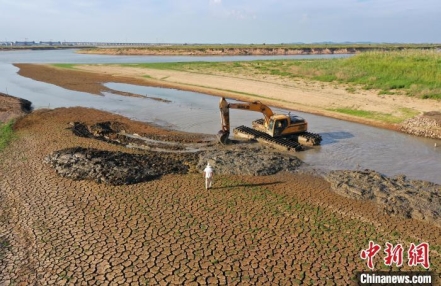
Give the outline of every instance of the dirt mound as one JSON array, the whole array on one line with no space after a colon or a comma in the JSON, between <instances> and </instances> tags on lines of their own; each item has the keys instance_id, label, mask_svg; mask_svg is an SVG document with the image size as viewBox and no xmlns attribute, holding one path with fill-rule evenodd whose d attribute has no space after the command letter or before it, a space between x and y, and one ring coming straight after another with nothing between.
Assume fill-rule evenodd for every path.
<instances>
[{"instance_id":1,"label":"dirt mound","mask_svg":"<svg viewBox=\"0 0 441 286\"><path fill-rule=\"evenodd\" d=\"M275 174L282 171L293 172L303 163L297 157L287 154L283 154L268 150L262 147L254 147L246 146L244 147L239 147L232 150L211 150L201 153L199 157L198 169L202 170L208 162L213 166L216 174L233 175L247 175L262 176Z\"/></svg>"},{"instance_id":2,"label":"dirt mound","mask_svg":"<svg viewBox=\"0 0 441 286\"><path fill-rule=\"evenodd\" d=\"M403 217L429 221L441 228L441 185L419 180L407 180L405 176L398 176L394 178L387 177L375 171L370 170L358 171L340 171L331 171L325 178L331 185L331 189L335 192L343 196L359 200L368 200L376 202L379 208L389 215L394 215Z\"/></svg>"},{"instance_id":3,"label":"dirt mound","mask_svg":"<svg viewBox=\"0 0 441 286\"><path fill-rule=\"evenodd\" d=\"M419 136L433 138L437 139L441 139L441 112L433 111L431 112L427 112L421 115L412 118L407 120L401 124L400 130L406 133Z\"/></svg>"},{"instance_id":4,"label":"dirt mound","mask_svg":"<svg viewBox=\"0 0 441 286\"><path fill-rule=\"evenodd\" d=\"M214 138L209 138L203 139L201 135L193 135L189 133L177 135L160 135L142 132L134 133L126 124L116 121L106 121L93 124L88 124L81 122L69 122L69 129L76 135L80 137L91 138L118 145L141 149L148 149L154 145L163 149L174 150L195 149L195 146L203 144L213 146ZM194 147L192 148L185 148L187 147Z\"/></svg>"},{"instance_id":5,"label":"dirt mound","mask_svg":"<svg viewBox=\"0 0 441 286\"><path fill-rule=\"evenodd\" d=\"M31 107L32 103L30 101L20 98L14 97L0 92L0 122L6 122L12 119L26 114L30 112L32 108Z\"/></svg>"},{"instance_id":6,"label":"dirt mound","mask_svg":"<svg viewBox=\"0 0 441 286\"><path fill-rule=\"evenodd\" d=\"M70 128L74 134L80 137L93 138L111 143L118 143L123 144L116 138L118 137L117 133L126 131L127 127L125 124L118 122L113 122L107 121L105 122L100 122L92 125L88 125L81 122L69 122Z\"/></svg>"},{"instance_id":7,"label":"dirt mound","mask_svg":"<svg viewBox=\"0 0 441 286\"><path fill-rule=\"evenodd\" d=\"M71 122L69 127L75 135L82 137L89 138L123 146L143 150L143 154L133 154L82 148L70 148L54 152L46 157L45 161L53 167L59 175L77 180L89 179L101 183L107 183L113 185L121 185L132 184L151 180L166 174L185 174L191 172L202 172L208 161L213 165L217 174L234 175L249 175L262 176L275 174L284 171L293 172L303 163L297 158L288 154L277 153L264 147L244 143L228 147L216 145L212 142L186 143L178 140L174 142L157 140L135 134L126 133L129 127L120 122L106 121L88 125L80 122Z\"/></svg>"},{"instance_id":8,"label":"dirt mound","mask_svg":"<svg viewBox=\"0 0 441 286\"><path fill-rule=\"evenodd\" d=\"M275 174L279 172L295 172L302 162L294 156L274 153L261 148L249 148L241 150L213 150L190 153L174 153L152 152L145 154L136 154L106 151L95 149L76 147L53 152L43 160L52 166L59 175L76 180L91 180L112 185L126 185L149 181L166 174L186 174L192 172L202 172L208 161L214 166L216 174L231 175L248 175L263 176Z\"/></svg>"},{"instance_id":9,"label":"dirt mound","mask_svg":"<svg viewBox=\"0 0 441 286\"><path fill-rule=\"evenodd\" d=\"M78 147L76 148L69 148L54 152L43 159L54 168L59 175L76 180L92 180L101 183L105 183L113 185L125 185L148 181L159 177L166 174L185 174L189 172L189 161L196 161L196 154L185 155L181 154L170 157L165 154L161 156L160 154L134 154L119 152L114 152Z\"/></svg>"},{"instance_id":10,"label":"dirt mound","mask_svg":"<svg viewBox=\"0 0 441 286\"><path fill-rule=\"evenodd\" d=\"M262 146L244 143L232 145L227 147L205 142L201 142L198 144L187 144L181 141L172 142L159 140L150 134L135 135L124 132L129 128L118 122L109 122L100 122L93 125L89 125L79 122L74 122L70 123L70 128L75 135L82 137L91 138L128 147L147 150L160 150L163 152L185 152L198 153L199 159L198 165L192 166L201 172L205 167L206 163L209 162L216 168L216 174L236 175L250 175L261 176L274 174L283 171L294 172L302 162L297 158L291 155L273 152L275 150L269 150Z\"/></svg>"}]
</instances>

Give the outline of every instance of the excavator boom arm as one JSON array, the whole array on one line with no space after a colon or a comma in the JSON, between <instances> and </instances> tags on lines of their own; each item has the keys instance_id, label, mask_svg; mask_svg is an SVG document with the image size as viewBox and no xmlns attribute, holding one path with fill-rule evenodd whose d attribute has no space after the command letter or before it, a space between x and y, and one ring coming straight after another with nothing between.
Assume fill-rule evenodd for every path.
<instances>
[{"instance_id":1,"label":"excavator boom arm","mask_svg":"<svg viewBox=\"0 0 441 286\"><path fill-rule=\"evenodd\" d=\"M266 124L268 124L270 118L274 114L271 109L267 106L258 101L253 102L237 103L228 103L224 97L222 97L219 104L222 126L222 130L225 132L229 132L230 130L229 109L237 109L261 112L264 116Z\"/></svg>"},{"instance_id":2,"label":"excavator boom arm","mask_svg":"<svg viewBox=\"0 0 441 286\"><path fill-rule=\"evenodd\" d=\"M264 116L266 121L269 121L270 117L274 115L271 109L267 106L261 103L262 102L254 101L256 102L244 103L230 103L229 106L230 109L241 109L245 110L261 112Z\"/></svg>"}]
</instances>

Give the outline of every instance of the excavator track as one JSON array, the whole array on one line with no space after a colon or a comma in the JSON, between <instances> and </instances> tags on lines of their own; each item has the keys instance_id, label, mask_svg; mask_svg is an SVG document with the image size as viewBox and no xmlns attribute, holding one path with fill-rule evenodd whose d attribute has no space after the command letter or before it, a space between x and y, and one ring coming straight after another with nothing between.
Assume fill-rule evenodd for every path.
<instances>
[{"instance_id":1,"label":"excavator track","mask_svg":"<svg viewBox=\"0 0 441 286\"><path fill-rule=\"evenodd\" d=\"M320 145L322 138L320 134L313 133L309 132L301 132L301 133L289 135L286 139L297 142L303 145L308 146L313 146ZM257 119L252 122L254 129L259 130L264 130L264 119Z\"/></svg>"},{"instance_id":2,"label":"excavator track","mask_svg":"<svg viewBox=\"0 0 441 286\"><path fill-rule=\"evenodd\" d=\"M274 138L269 135L265 133L242 125L238 127L233 130L234 134L251 139L254 139L262 143L267 144L275 148L280 149L286 151L293 151L295 152L304 150L303 146L297 142L288 139L282 138Z\"/></svg>"},{"instance_id":3,"label":"excavator track","mask_svg":"<svg viewBox=\"0 0 441 286\"><path fill-rule=\"evenodd\" d=\"M303 145L309 146L313 146L320 145L322 139L321 135L314 133L307 132L304 132L297 134L290 137L291 140L295 140L299 143Z\"/></svg>"}]
</instances>

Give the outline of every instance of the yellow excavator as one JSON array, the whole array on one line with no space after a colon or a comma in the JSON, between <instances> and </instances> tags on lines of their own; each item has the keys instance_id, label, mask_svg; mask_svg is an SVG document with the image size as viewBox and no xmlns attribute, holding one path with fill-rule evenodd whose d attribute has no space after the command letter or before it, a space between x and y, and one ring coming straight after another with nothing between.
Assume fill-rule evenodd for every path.
<instances>
[{"instance_id":1,"label":"yellow excavator","mask_svg":"<svg viewBox=\"0 0 441 286\"><path fill-rule=\"evenodd\" d=\"M264 119L259 119L252 122L253 129L242 125L234 129L234 135L263 142L282 149L299 151L304 149L303 145L310 146L319 145L322 139L320 135L307 132L308 126L307 122L301 117L294 115L274 114L272 110L264 104L258 101L250 102L228 103L223 96L219 103L222 128L217 134L218 140L221 144L227 144L231 141L229 140L230 130L230 122L229 109L236 109L260 112L264 115Z\"/></svg>"}]
</instances>

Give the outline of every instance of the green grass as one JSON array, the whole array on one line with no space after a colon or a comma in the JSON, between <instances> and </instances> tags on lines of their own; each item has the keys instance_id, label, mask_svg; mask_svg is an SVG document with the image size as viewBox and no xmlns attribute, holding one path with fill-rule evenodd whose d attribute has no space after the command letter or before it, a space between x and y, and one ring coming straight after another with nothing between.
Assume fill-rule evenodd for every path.
<instances>
[{"instance_id":1,"label":"green grass","mask_svg":"<svg viewBox=\"0 0 441 286\"><path fill-rule=\"evenodd\" d=\"M441 54L435 51L413 50L408 50L404 51L384 52L369 52L360 54L350 58L325 61L327 62L319 61L313 64L300 64L307 69L313 68L318 74L311 78L321 80L327 77L334 80L345 83L352 83L361 85L366 89L380 89L382 94L392 94L396 91L412 96L427 98L441 99Z\"/></svg>"},{"instance_id":2,"label":"green grass","mask_svg":"<svg viewBox=\"0 0 441 286\"><path fill-rule=\"evenodd\" d=\"M53 64L53 66L61 68L74 69L75 69L75 64Z\"/></svg>"},{"instance_id":3,"label":"green grass","mask_svg":"<svg viewBox=\"0 0 441 286\"><path fill-rule=\"evenodd\" d=\"M167 70L175 70L207 74L220 74L225 73L233 76L238 74L249 75L275 76L289 79L301 78L326 82L332 82L357 85L366 90L373 89L379 90L379 94L393 95L400 94L422 98L429 98L441 100L441 54L435 50L425 50L409 49L411 50L385 51L373 51L361 53L349 58L294 60L278 60L235 62L194 62L129 64L123 66L131 66ZM355 92L355 87L349 87L349 92Z\"/></svg>"},{"instance_id":4,"label":"green grass","mask_svg":"<svg viewBox=\"0 0 441 286\"><path fill-rule=\"evenodd\" d=\"M358 117L370 119L384 122L389 123L400 123L407 119L411 118L418 114L418 112L411 109L405 108L401 108L399 111L399 116L395 116L391 114L384 113L372 111L361 110L345 108L340 108L336 109L328 109L332 111Z\"/></svg>"},{"instance_id":5,"label":"green grass","mask_svg":"<svg viewBox=\"0 0 441 286\"><path fill-rule=\"evenodd\" d=\"M13 132L13 121L9 121L8 123L0 123L0 152L7 146L12 139L14 135Z\"/></svg>"},{"instance_id":6,"label":"green grass","mask_svg":"<svg viewBox=\"0 0 441 286\"><path fill-rule=\"evenodd\" d=\"M339 59L314 60L290 62L284 70L291 70L293 75L300 77L319 81L344 83L360 85L364 89L376 89L380 90L380 94L392 94L400 93L415 97L426 98L441 99L441 54L435 51L413 50L407 50L405 51L381 52L380 51L362 53L349 58Z\"/></svg>"}]
</instances>

